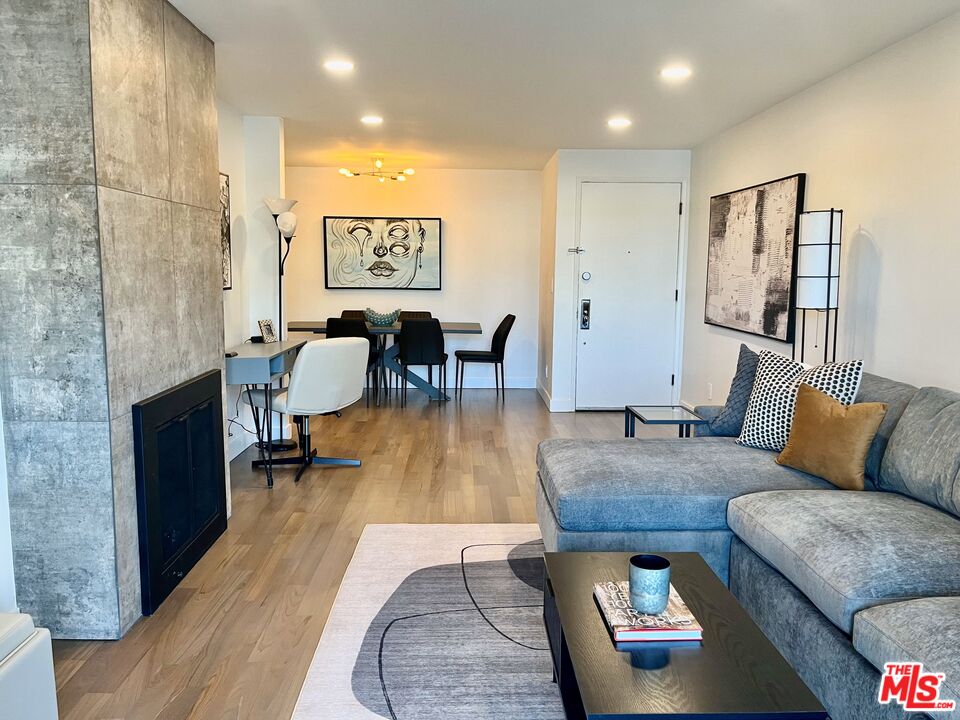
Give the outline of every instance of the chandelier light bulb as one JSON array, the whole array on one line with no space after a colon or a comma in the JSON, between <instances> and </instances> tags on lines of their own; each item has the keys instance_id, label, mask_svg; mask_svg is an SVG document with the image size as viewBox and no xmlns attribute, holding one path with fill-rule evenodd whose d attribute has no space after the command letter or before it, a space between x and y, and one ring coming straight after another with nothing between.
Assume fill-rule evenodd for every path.
<instances>
[{"instance_id":1,"label":"chandelier light bulb","mask_svg":"<svg viewBox=\"0 0 960 720\"><path fill-rule=\"evenodd\" d=\"M370 161L372 167L368 170L353 170L346 167L340 167L337 172L345 177L357 177L364 176L374 178L380 183L384 183L388 180L392 181L405 182L416 173L414 168L398 169L386 169L383 157L373 156Z\"/></svg>"},{"instance_id":2,"label":"chandelier light bulb","mask_svg":"<svg viewBox=\"0 0 960 720\"><path fill-rule=\"evenodd\" d=\"M334 74L347 74L354 70L354 63L348 59L340 58L332 58L327 60L323 63L323 67L328 71Z\"/></svg>"}]
</instances>

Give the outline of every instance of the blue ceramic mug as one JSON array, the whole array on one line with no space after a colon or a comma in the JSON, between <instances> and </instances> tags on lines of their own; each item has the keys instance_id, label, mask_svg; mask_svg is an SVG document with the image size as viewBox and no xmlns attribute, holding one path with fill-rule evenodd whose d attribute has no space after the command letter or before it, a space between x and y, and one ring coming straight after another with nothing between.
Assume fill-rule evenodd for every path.
<instances>
[{"instance_id":1,"label":"blue ceramic mug","mask_svg":"<svg viewBox=\"0 0 960 720\"><path fill-rule=\"evenodd\" d=\"M670 577L671 572L669 560L661 556L650 554L639 554L631 557L629 562L630 594L631 603L638 612L649 614L660 614L666 609L669 599Z\"/></svg>"}]
</instances>

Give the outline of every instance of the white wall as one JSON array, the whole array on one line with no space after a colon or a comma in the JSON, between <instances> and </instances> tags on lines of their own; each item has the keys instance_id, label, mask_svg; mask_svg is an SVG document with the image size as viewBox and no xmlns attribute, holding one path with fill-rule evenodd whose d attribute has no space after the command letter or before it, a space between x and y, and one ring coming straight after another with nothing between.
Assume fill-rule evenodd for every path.
<instances>
[{"instance_id":1,"label":"white wall","mask_svg":"<svg viewBox=\"0 0 960 720\"><path fill-rule=\"evenodd\" d=\"M294 209L300 222L285 272L285 317L289 320L310 320L338 316L343 309L428 310L444 321L480 321L484 336L446 336L450 357L449 378L453 383L453 352L460 348L489 349L492 332L507 312L518 316L507 346L505 369L507 387L535 387L537 373L538 239L540 204L540 173L535 171L461 170L420 169L407 183L379 183L370 178L343 178L335 168L287 167L287 195L300 201ZM442 291L324 290L323 222L323 215L396 216L442 217ZM466 387L493 387L494 377L490 366L468 365L465 376Z\"/></svg>"},{"instance_id":2,"label":"white wall","mask_svg":"<svg viewBox=\"0 0 960 720\"><path fill-rule=\"evenodd\" d=\"M552 393L552 376L550 372L553 361L554 289L555 275L557 204L557 194L559 154L555 152L541 172L541 204L539 269L540 277L539 304L539 359L537 371L539 392L546 405L550 408Z\"/></svg>"},{"instance_id":3,"label":"white wall","mask_svg":"<svg viewBox=\"0 0 960 720\"><path fill-rule=\"evenodd\" d=\"M578 245L579 187L583 180L682 182L685 205L690 181L690 150L559 150L555 156L557 164L555 237L553 245L554 260L552 338L544 332L544 340L550 344L552 350L541 353L550 359L550 397L545 399L551 411L573 411L575 407L577 298L576 256L567 250ZM681 246L686 247L686 215L681 223ZM548 193L552 188L545 180L544 189Z\"/></svg>"},{"instance_id":4,"label":"white wall","mask_svg":"<svg viewBox=\"0 0 960 720\"><path fill-rule=\"evenodd\" d=\"M239 111L223 101L218 101L219 147L220 171L229 175L231 183L231 236L233 279L232 288L223 293L225 347L229 348L242 342L254 334L250 321L250 290L247 275L247 224L246 167L244 145L243 119ZM238 386L226 386L227 418L237 420L228 424L227 454L231 460L254 441L255 437L242 429L240 425L253 431L252 416L247 406L237 402L240 390Z\"/></svg>"},{"instance_id":5,"label":"white wall","mask_svg":"<svg viewBox=\"0 0 960 720\"><path fill-rule=\"evenodd\" d=\"M243 121L247 210L246 217L248 245L244 270L249 290L249 335L260 333L256 322L261 319L278 320L278 230L272 215L262 201L267 197L285 197L284 127L282 117L244 116Z\"/></svg>"},{"instance_id":6,"label":"white wall","mask_svg":"<svg viewBox=\"0 0 960 720\"><path fill-rule=\"evenodd\" d=\"M2 399L0 399L0 612L17 612L16 593L14 574L11 531L9 509L8 487L6 465L6 454L3 429Z\"/></svg>"},{"instance_id":7,"label":"white wall","mask_svg":"<svg viewBox=\"0 0 960 720\"><path fill-rule=\"evenodd\" d=\"M239 111L223 101L218 101L220 170L231 177L231 215L233 287L223 294L225 346L229 348L261 333L256 321L266 318L277 319L277 230L272 217L263 203L263 197L282 197L284 192L283 120L277 117L243 116ZM241 388L227 385L226 396L227 418L237 421L229 424L227 454L231 460L255 441L253 417L247 405L237 402ZM280 436L279 417L275 416L274 438ZM289 424L283 431L289 437Z\"/></svg>"},{"instance_id":8,"label":"white wall","mask_svg":"<svg viewBox=\"0 0 960 720\"><path fill-rule=\"evenodd\" d=\"M714 384L713 402L723 402L734 370L740 342L789 354L789 346L703 324L709 196L798 172L807 172L807 209L843 208L844 222L839 359L864 358L867 370L917 384L960 388L960 321L957 314L957 273L960 261L960 15L954 16L877 54L703 144L694 150L683 399L691 404L708 401L707 383Z\"/></svg>"}]
</instances>

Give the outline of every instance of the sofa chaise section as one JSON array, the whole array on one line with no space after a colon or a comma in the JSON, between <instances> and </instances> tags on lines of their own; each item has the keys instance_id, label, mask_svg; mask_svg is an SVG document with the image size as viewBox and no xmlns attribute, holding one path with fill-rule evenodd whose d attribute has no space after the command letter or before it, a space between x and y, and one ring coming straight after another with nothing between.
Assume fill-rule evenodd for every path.
<instances>
[{"instance_id":1,"label":"sofa chaise section","mask_svg":"<svg viewBox=\"0 0 960 720\"><path fill-rule=\"evenodd\" d=\"M826 481L776 464L771 453L738 445L730 438L590 440L554 439L541 442L537 456L538 478L538 518L547 550L642 550L655 552L698 551L725 582L727 578L731 534L725 516L730 498L772 488L800 490L832 488Z\"/></svg>"}]
</instances>

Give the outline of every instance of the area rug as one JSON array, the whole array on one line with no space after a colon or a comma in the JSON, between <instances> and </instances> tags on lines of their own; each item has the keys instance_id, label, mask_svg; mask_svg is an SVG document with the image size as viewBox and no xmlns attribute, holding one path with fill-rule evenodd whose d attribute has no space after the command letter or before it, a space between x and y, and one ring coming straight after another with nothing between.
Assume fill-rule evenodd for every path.
<instances>
[{"instance_id":1,"label":"area rug","mask_svg":"<svg viewBox=\"0 0 960 720\"><path fill-rule=\"evenodd\" d=\"M486 718L522 718L526 720L563 720L564 714L552 671L542 617L543 547L538 527L532 524L483 524L475 525L368 525L364 530L340 588L300 694L293 720L378 720L452 720Z\"/></svg>"}]
</instances>

